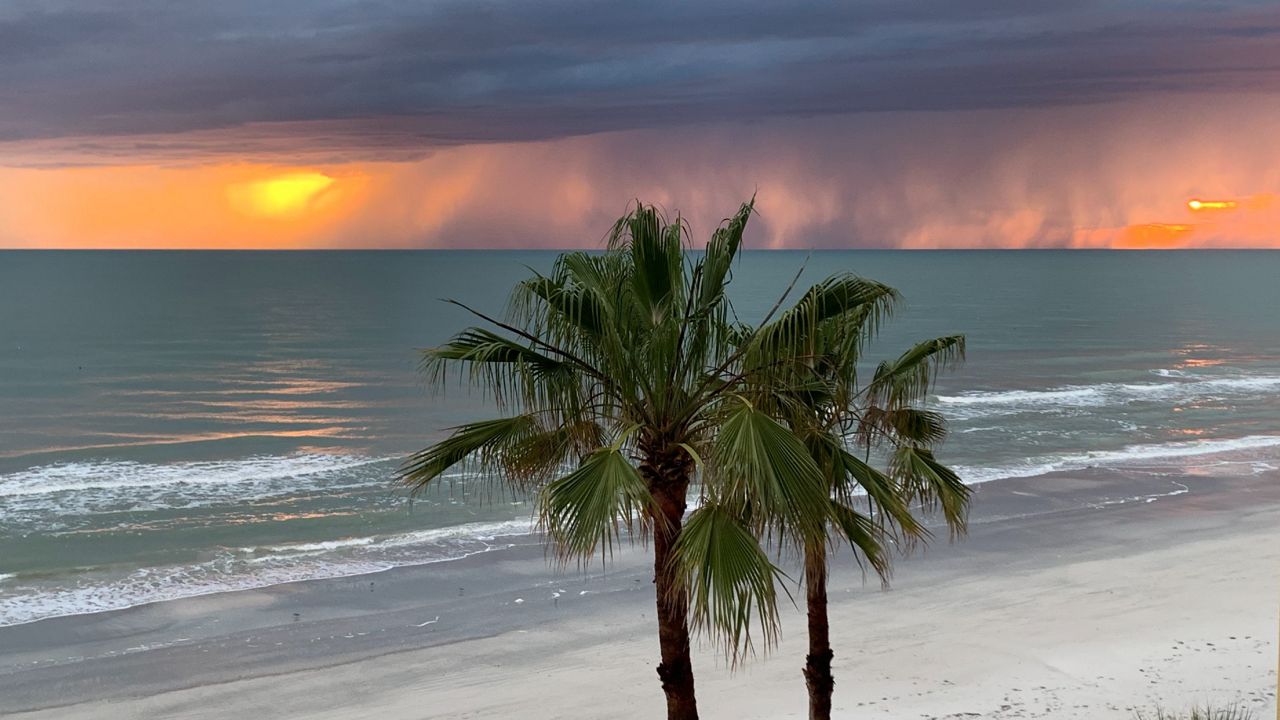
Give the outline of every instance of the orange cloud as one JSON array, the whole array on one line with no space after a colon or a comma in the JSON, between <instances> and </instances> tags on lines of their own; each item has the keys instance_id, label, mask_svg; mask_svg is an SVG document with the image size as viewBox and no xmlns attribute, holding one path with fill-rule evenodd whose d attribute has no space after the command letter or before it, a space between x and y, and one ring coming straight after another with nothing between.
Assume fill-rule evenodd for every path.
<instances>
[{"instance_id":1,"label":"orange cloud","mask_svg":"<svg viewBox=\"0 0 1280 720\"><path fill-rule=\"evenodd\" d=\"M186 166L0 167L0 247L595 247L612 220L636 197L684 212L700 239L743 199L759 193L750 247L1280 247L1280 132L1280 98L1248 96L1207 104L1200 98L1171 96L1158 101L1043 110L875 114L610 133L539 142L465 145L439 149L414 160L290 164L201 156ZM1236 207L1190 207L1189 200L1236 203Z\"/></svg>"},{"instance_id":2,"label":"orange cloud","mask_svg":"<svg viewBox=\"0 0 1280 720\"><path fill-rule=\"evenodd\" d=\"M367 200L368 176L360 167L347 166L321 174L313 169L241 164L178 168L150 167L95 167L50 169L0 168L0 185L8 189L0 203L0 244L15 247L144 248L294 248L311 246L325 229L339 223ZM323 187L314 185L316 178L323 178ZM310 179L311 187L297 187Z\"/></svg>"},{"instance_id":3,"label":"orange cloud","mask_svg":"<svg viewBox=\"0 0 1280 720\"><path fill-rule=\"evenodd\" d=\"M1076 232L1076 246L1122 249L1166 249L1184 247L1187 234L1194 230L1194 226L1174 224L1150 223L1119 228L1087 229Z\"/></svg>"},{"instance_id":4,"label":"orange cloud","mask_svg":"<svg viewBox=\"0 0 1280 720\"><path fill-rule=\"evenodd\" d=\"M1080 247L1108 247L1122 249L1169 249L1203 247L1280 247L1280 207L1275 202L1277 195L1270 193L1262 193L1243 199L1219 200L1191 200L1186 203L1187 221L1182 223L1145 223L1113 228L1079 229L1075 234L1072 245Z\"/></svg>"}]
</instances>

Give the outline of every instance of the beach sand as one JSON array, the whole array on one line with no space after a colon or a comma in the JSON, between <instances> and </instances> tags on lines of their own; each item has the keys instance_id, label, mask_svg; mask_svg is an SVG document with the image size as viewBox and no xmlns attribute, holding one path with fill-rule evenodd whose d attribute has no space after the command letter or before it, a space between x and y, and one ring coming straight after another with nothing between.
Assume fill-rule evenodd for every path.
<instances>
[{"instance_id":1,"label":"beach sand","mask_svg":"<svg viewBox=\"0 0 1280 720\"><path fill-rule=\"evenodd\" d=\"M1264 720L1275 715L1277 610L1280 598L1280 474L1245 470L1236 475L1167 477L1100 470L979 485L969 538L951 546L943 540L899 564L890 591L862 575L845 552L831 583L836 718L1131 718L1133 709L1242 701ZM527 540L482 556L352 578L307 582L0 628L0 713L33 720L95 718L662 718L648 559L641 548L620 551L609 570L555 570ZM707 645L695 658L700 706L706 718L804 718L807 704L800 671L805 647L803 614L787 605L781 646L732 673Z\"/></svg>"}]
</instances>

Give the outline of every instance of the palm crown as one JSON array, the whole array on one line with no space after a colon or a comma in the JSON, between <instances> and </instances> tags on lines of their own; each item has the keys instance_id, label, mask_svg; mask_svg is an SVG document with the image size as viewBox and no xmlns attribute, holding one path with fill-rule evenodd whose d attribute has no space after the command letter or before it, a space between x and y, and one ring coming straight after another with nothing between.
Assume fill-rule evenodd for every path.
<instances>
[{"instance_id":1,"label":"palm crown","mask_svg":"<svg viewBox=\"0 0 1280 720\"><path fill-rule=\"evenodd\" d=\"M757 538L774 537L802 547L825 544L830 524L837 524L881 568L876 525L843 501L856 481L903 526L911 528L900 488L915 488L921 497L943 497L931 488L949 478L921 443L907 444L894 479L877 473L847 449L847 437L860 437L871 443L908 436L910 422L928 428L931 417L908 407L927 384L928 361L908 358L882 368L866 392L855 389L859 351L896 294L890 287L847 275L814 286L792 307L779 313L781 301L756 329L737 322L725 291L754 203L746 203L717 229L701 255L687 252L688 228L679 217L669 223L656 208L640 205L611 228L605 253L564 253L548 275L535 274L515 287L505 320L471 311L489 327L472 327L425 354L424 369L440 385L457 369L463 382L484 390L502 416L461 426L449 438L411 457L402 470L403 480L421 489L456 465L534 495L538 518L562 560L585 559L610 548L626 529L653 540L663 684L670 718L696 718L689 644L690 627L720 639L731 658L750 646L753 630L770 643L778 630L775 588L778 571ZM858 393L877 400L859 415L846 412ZM699 507L685 519L693 477L700 479Z\"/></svg>"}]
</instances>

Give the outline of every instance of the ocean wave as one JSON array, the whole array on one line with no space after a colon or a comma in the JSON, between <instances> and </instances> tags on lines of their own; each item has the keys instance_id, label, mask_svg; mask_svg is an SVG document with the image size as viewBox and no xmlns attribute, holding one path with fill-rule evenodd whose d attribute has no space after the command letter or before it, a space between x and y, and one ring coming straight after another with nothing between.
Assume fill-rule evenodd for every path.
<instances>
[{"instance_id":1,"label":"ocean wave","mask_svg":"<svg viewBox=\"0 0 1280 720\"><path fill-rule=\"evenodd\" d=\"M1169 377L1169 381L1144 383L1102 383L1091 385L1071 385L1039 390L974 391L953 395L938 395L933 398L952 415L962 419L1024 413L1058 412L1068 409L1123 405L1138 402L1168 401L1181 402L1216 396L1250 396L1280 393L1280 376L1268 375L1213 377L1152 371L1158 375Z\"/></svg>"},{"instance_id":2,"label":"ocean wave","mask_svg":"<svg viewBox=\"0 0 1280 720\"><path fill-rule=\"evenodd\" d=\"M338 539L331 541L228 548L209 561L190 565L138 568L119 578L93 578L89 572L62 586L54 584L6 583L0 591L0 626L22 624L46 618L117 610L154 602L240 590L256 589L296 581L339 578L385 571L393 568L454 560L506 546L494 543L497 538L528 535L534 530L530 518L515 520L471 523L399 534Z\"/></svg>"},{"instance_id":3,"label":"ocean wave","mask_svg":"<svg viewBox=\"0 0 1280 720\"><path fill-rule=\"evenodd\" d=\"M1266 435L1252 435L1238 438L1212 439L1131 445L1118 450L1105 450L1034 457L1013 463L996 466L958 466L954 468L966 483L975 484L1009 478L1032 477L1049 473L1079 470L1095 467L1111 467L1146 464L1162 465L1172 463L1178 467L1178 461L1193 458L1197 459L1242 452L1280 447L1280 436Z\"/></svg>"},{"instance_id":4,"label":"ocean wave","mask_svg":"<svg viewBox=\"0 0 1280 720\"><path fill-rule=\"evenodd\" d=\"M1067 386L1062 388L1047 390L986 391L976 391L954 396L939 395L935 399L940 403L957 406L1002 405L1056 405L1063 404L1082 405L1095 404L1104 397L1103 386L1094 387L1084 386Z\"/></svg>"},{"instance_id":5,"label":"ocean wave","mask_svg":"<svg viewBox=\"0 0 1280 720\"><path fill-rule=\"evenodd\" d=\"M297 454L284 456L257 456L233 460L180 462L161 464L110 460L58 463L0 475L0 499L6 507L6 520L14 521L27 517L53 513L61 517L119 511L195 507L223 503L235 503L285 496L302 491L331 491L383 484L390 478L390 470L381 466L392 458L315 454Z\"/></svg>"},{"instance_id":6,"label":"ocean wave","mask_svg":"<svg viewBox=\"0 0 1280 720\"><path fill-rule=\"evenodd\" d=\"M257 456L234 460L152 464L129 461L96 461L59 463L32 468L0 476L0 497L92 490L131 489L179 485L196 485L207 487L261 483L276 480L322 475L380 462L387 459L333 455L298 454L286 456Z\"/></svg>"},{"instance_id":7,"label":"ocean wave","mask_svg":"<svg viewBox=\"0 0 1280 720\"><path fill-rule=\"evenodd\" d=\"M347 550L374 551L418 546L446 541L475 541L488 542L499 536L521 535L528 534L534 530L530 519L469 523L385 536L369 536L308 543L291 543L235 548L236 553L269 558L279 558L300 556Z\"/></svg>"}]
</instances>

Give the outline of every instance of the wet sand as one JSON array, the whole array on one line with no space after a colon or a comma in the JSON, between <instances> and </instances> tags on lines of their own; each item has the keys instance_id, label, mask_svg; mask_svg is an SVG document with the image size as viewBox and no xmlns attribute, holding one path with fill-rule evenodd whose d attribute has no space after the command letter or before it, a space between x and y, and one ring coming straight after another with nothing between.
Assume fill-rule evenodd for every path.
<instances>
[{"instance_id":1,"label":"wet sand","mask_svg":"<svg viewBox=\"0 0 1280 720\"><path fill-rule=\"evenodd\" d=\"M831 585L837 718L1131 718L1133 709L1241 700L1264 719L1275 712L1277 605L1280 600L1280 473L1218 477L1150 475L1132 469L1122 472L1098 470L979 485L968 539L950 546L944 540L898 564L891 590L884 591L843 553ZM529 538L512 538L510 547L468 558L356 577L298 583L0 628L0 714L29 718L224 718L254 713L275 718L650 718L662 716L647 555L640 549L621 550L608 568L556 570ZM800 668L805 650L803 614L788 606L781 646L732 674L707 646L695 658L704 717L801 718L807 716Z\"/></svg>"}]
</instances>

